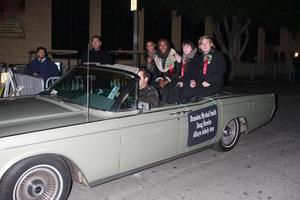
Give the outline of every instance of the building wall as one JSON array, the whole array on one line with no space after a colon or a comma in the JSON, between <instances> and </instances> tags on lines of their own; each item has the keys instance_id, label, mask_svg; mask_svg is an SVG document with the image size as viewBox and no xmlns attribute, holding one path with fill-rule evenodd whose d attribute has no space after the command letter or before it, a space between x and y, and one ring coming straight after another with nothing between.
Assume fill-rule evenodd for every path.
<instances>
[{"instance_id":1,"label":"building wall","mask_svg":"<svg viewBox=\"0 0 300 200\"><path fill-rule=\"evenodd\" d=\"M181 16L177 16L176 13L176 11L173 11L172 14L172 21L171 28L172 32L171 36L174 47L177 51L180 51L181 49L181 26L182 20Z\"/></svg>"},{"instance_id":2,"label":"building wall","mask_svg":"<svg viewBox=\"0 0 300 200\"><path fill-rule=\"evenodd\" d=\"M39 0L25 0L25 14L24 18L25 24L25 38L0 38L0 62L4 62L12 64L21 63L28 63L29 57L28 52L40 46L44 46L48 49L51 49L51 0L43 0L42 2Z\"/></svg>"},{"instance_id":3,"label":"building wall","mask_svg":"<svg viewBox=\"0 0 300 200\"><path fill-rule=\"evenodd\" d=\"M101 14L102 4L102 0L90 0L90 30L89 32L90 38L95 35L101 35Z\"/></svg>"},{"instance_id":4,"label":"building wall","mask_svg":"<svg viewBox=\"0 0 300 200\"><path fill-rule=\"evenodd\" d=\"M293 38L292 33L289 33L289 51L286 53L288 53L287 56L290 56L293 51L295 51L300 52L300 33L299 33L295 36Z\"/></svg>"},{"instance_id":5,"label":"building wall","mask_svg":"<svg viewBox=\"0 0 300 200\"><path fill-rule=\"evenodd\" d=\"M280 44L279 46L275 46L275 48L279 53L281 52L285 53L286 57L287 60L291 60L291 54L295 51L300 51L300 33L294 35L285 28L281 28L280 33Z\"/></svg>"},{"instance_id":6,"label":"building wall","mask_svg":"<svg viewBox=\"0 0 300 200\"><path fill-rule=\"evenodd\" d=\"M210 17L206 17L204 22L205 28L204 27L205 31L205 35L212 37L213 37L214 27L212 24L211 19Z\"/></svg>"},{"instance_id":7,"label":"building wall","mask_svg":"<svg viewBox=\"0 0 300 200\"><path fill-rule=\"evenodd\" d=\"M258 62L262 62L265 61L265 30L263 28L259 28L258 31L258 40L257 55L257 60Z\"/></svg>"},{"instance_id":8,"label":"building wall","mask_svg":"<svg viewBox=\"0 0 300 200\"><path fill-rule=\"evenodd\" d=\"M0 38L0 62L5 62L11 64L24 63L28 63L29 57L28 52L39 46L43 46L50 50L52 42L51 39L51 9L52 5L51 0L42 0L42 5L40 0L25 0L25 14L24 18L25 22L25 38ZM278 51L285 51L288 59L291 52L296 50L300 51L300 34L294 37L285 29L281 29L280 46L277 47ZM101 7L102 0L90 0L90 35L98 34L101 35ZM181 22L181 18L175 16L173 19L172 28L174 33L172 35L172 41L179 50L180 48L180 34ZM257 61L265 61L265 31L261 28L258 33L258 52ZM213 29L209 24L209 20L205 19L205 33L211 36ZM144 35L143 33L139 39L139 50L144 49ZM144 10L139 14L143 17L140 17L140 26L144 26ZM75 60L72 60L72 65L76 64ZM140 28L140 30L144 30L144 28Z\"/></svg>"}]
</instances>

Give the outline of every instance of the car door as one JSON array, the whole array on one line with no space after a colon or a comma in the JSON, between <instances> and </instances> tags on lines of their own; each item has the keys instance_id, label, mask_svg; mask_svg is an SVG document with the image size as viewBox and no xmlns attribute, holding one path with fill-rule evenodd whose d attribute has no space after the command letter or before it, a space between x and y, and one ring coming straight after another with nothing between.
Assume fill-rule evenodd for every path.
<instances>
[{"instance_id":1,"label":"car door","mask_svg":"<svg viewBox=\"0 0 300 200\"><path fill-rule=\"evenodd\" d=\"M131 170L140 167L166 159L177 155L178 143L179 142L180 130L179 118L178 113L182 112L185 106L174 106L172 107L166 107L158 109L154 109L148 112L126 117L120 120L121 143L120 162L120 172Z\"/></svg>"}]
</instances>

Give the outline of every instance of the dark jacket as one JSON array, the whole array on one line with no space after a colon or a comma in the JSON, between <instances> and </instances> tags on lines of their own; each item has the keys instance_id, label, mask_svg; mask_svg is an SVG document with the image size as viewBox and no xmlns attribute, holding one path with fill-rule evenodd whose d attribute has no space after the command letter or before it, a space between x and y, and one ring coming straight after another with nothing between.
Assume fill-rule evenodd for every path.
<instances>
[{"instance_id":1,"label":"dark jacket","mask_svg":"<svg viewBox=\"0 0 300 200\"><path fill-rule=\"evenodd\" d=\"M139 91L139 98L138 98L140 102L145 102L149 103L151 108L157 107L159 104L159 95L157 90L155 90L157 89L149 85L148 86L140 90Z\"/></svg>"},{"instance_id":2,"label":"dark jacket","mask_svg":"<svg viewBox=\"0 0 300 200\"><path fill-rule=\"evenodd\" d=\"M89 52L89 62L95 62L103 64L113 64L113 61L111 56L110 53L104 50L98 50L90 49ZM87 62L87 53L84 53L82 57L82 63Z\"/></svg>"},{"instance_id":3,"label":"dark jacket","mask_svg":"<svg viewBox=\"0 0 300 200\"><path fill-rule=\"evenodd\" d=\"M205 81L210 84L209 88L206 89L211 90L211 93L218 92L222 90L223 88L224 79L224 75L226 70L226 62L224 57L222 53L216 50L214 50L209 53L212 57L210 61L207 66L207 70L205 75L203 72L204 62L204 56L206 56L202 53L194 60L191 67L192 69L191 74L191 78L195 80L197 84L201 87L203 81L204 82Z\"/></svg>"},{"instance_id":4,"label":"dark jacket","mask_svg":"<svg viewBox=\"0 0 300 200\"><path fill-rule=\"evenodd\" d=\"M158 70L156 65L153 59L151 63L147 63L147 64L146 68L148 72L150 72L151 75L149 83L150 85L156 87L156 85L157 85L155 80L156 80L157 77L156 76L158 75L157 71L158 73L157 69Z\"/></svg>"},{"instance_id":5,"label":"dark jacket","mask_svg":"<svg viewBox=\"0 0 300 200\"><path fill-rule=\"evenodd\" d=\"M188 84L189 84L190 80L194 79L194 75L195 71L194 70L194 66L196 66L198 61L199 61L200 57L199 59L200 54L198 53L196 53L192 59L184 65L183 66L180 62L181 67L180 68L180 72L181 78L180 76L179 81L182 81L185 85ZM184 68L184 75L183 77L181 73L183 69L181 68Z\"/></svg>"},{"instance_id":6,"label":"dark jacket","mask_svg":"<svg viewBox=\"0 0 300 200\"><path fill-rule=\"evenodd\" d=\"M59 71L57 65L52 61L48 58L47 58L42 62L38 60L40 59L35 59L29 64L28 69L28 73L29 75L33 75L34 73L38 73L40 77L44 79L45 82L48 78L56 76L59 76Z\"/></svg>"},{"instance_id":7,"label":"dark jacket","mask_svg":"<svg viewBox=\"0 0 300 200\"><path fill-rule=\"evenodd\" d=\"M166 79L170 81L174 80L176 77L177 79L180 74L180 67L179 63L175 62L174 63L172 71L170 70L169 70L165 72L160 71L157 67L155 68L154 69L154 73L155 81L158 81L158 79ZM166 60L162 59L161 60L164 66L165 61Z\"/></svg>"},{"instance_id":8,"label":"dark jacket","mask_svg":"<svg viewBox=\"0 0 300 200\"><path fill-rule=\"evenodd\" d=\"M159 56L159 53L156 53L153 58L155 63L156 67L154 71L154 77L156 77L156 82L160 79L171 81L178 78L180 74L180 66L173 55L173 54L177 54L175 50L173 49L171 49L169 53L166 57L163 57Z\"/></svg>"}]
</instances>

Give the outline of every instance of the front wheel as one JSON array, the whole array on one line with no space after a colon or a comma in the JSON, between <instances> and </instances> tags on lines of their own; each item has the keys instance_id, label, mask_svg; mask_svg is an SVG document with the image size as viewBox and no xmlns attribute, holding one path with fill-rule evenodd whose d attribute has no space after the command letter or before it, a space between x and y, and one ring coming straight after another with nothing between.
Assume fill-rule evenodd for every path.
<instances>
[{"instance_id":1,"label":"front wheel","mask_svg":"<svg viewBox=\"0 0 300 200\"><path fill-rule=\"evenodd\" d=\"M39 199L44 200L66 200L69 194L71 187L71 176L68 168L65 162L60 157L54 156L39 156L27 159L26 159L18 163L8 170L2 179L0 185L0 193L1 199L6 200L35 200Z\"/></svg>"},{"instance_id":2,"label":"front wheel","mask_svg":"<svg viewBox=\"0 0 300 200\"><path fill-rule=\"evenodd\" d=\"M222 151L228 151L232 149L237 143L240 136L240 126L239 121L238 119L234 119L230 121L229 121L225 127L222 133L220 140L217 145L217 150Z\"/></svg>"}]
</instances>

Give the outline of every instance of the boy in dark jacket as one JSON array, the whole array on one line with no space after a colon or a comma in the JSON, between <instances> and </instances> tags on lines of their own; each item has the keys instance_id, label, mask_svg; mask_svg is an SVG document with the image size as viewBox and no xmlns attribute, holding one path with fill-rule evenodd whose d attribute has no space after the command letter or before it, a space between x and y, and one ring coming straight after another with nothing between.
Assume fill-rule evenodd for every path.
<instances>
[{"instance_id":1,"label":"boy in dark jacket","mask_svg":"<svg viewBox=\"0 0 300 200\"><path fill-rule=\"evenodd\" d=\"M82 63L89 62L104 64L113 64L113 61L111 56L109 52L102 49L102 41L100 36L96 35L92 37L91 42L92 47L89 51L89 59L87 53L84 52L82 59Z\"/></svg>"},{"instance_id":2,"label":"boy in dark jacket","mask_svg":"<svg viewBox=\"0 0 300 200\"><path fill-rule=\"evenodd\" d=\"M57 65L47 57L47 52L46 48L42 47L38 47L36 50L36 58L29 64L28 69L28 74L31 75L43 78L45 82L46 82L48 78L57 76L59 75L59 71Z\"/></svg>"}]
</instances>

